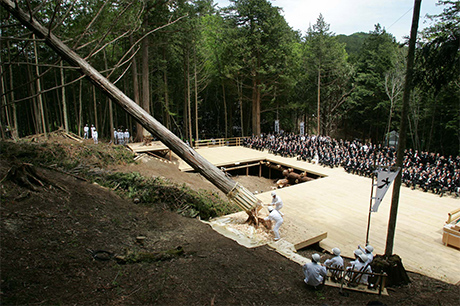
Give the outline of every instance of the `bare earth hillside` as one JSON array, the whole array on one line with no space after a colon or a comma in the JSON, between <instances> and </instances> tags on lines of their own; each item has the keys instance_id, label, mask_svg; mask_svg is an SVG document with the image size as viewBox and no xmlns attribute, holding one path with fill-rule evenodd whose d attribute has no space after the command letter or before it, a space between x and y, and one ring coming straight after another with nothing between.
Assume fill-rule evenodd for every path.
<instances>
[{"instance_id":1,"label":"bare earth hillside","mask_svg":"<svg viewBox=\"0 0 460 306\"><path fill-rule=\"evenodd\" d=\"M2 305L209 305L364 305L377 301L389 305L459 305L460 287L409 272L412 283L400 288L389 288L389 296L370 295L349 291L342 296L337 288L326 287L321 291L312 291L306 288L302 280L301 267L266 247L247 249L213 231L209 226L199 220L183 217L166 209L162 205L146 207L124 198L113 191L68 174L37 166L38 174L48 182L34 192L10 180L4 180L0 185L1 281L0 301ZM123 171L138 171L147 176L161 176L189 185L193 188L215 188L197 174L185 174L178 171L175 164L151 160L146 163L113 167ZM14 162L0 154L0 179L5 177ZM254 182L253 189L267 188L266 182Z\"/></svg>"}]
</instances>

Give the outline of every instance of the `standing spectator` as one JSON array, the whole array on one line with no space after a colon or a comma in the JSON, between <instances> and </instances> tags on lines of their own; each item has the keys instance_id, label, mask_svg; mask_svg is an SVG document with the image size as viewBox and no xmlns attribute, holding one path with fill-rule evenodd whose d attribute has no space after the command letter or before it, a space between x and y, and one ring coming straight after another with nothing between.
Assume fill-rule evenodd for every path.
<instances>
[{"instance_id":1,"label":"standing spectator","mask_svg":"<svg viewBox=\"0 0 460 306\"><path fill-rule=\"evenodd\" d=\"M124 134L121 129L118 129L117 136L117 143L120 145L124 145Z\"/></svg>"},{"instance_id":2,"label":"standing spectator","mask_svg":"<svg viewBox=\"0 0 460 306\"><path fill-rule=\"evenodd\" d=\"M96 129L94 129L92 133L92 137L94 141L94 144L98 144L98 133Z\"/></svg>"},{"instance_id":3,"label":"standing spectator","mask_svg":"<svg viewBox=\"0 0 460 306\"><path fill-rule=\"evenodd\" d=\"M89 127L87 123L84 127L84 139L88 139L89 135Z\"/></svg>"},{"instance_id":4,"label":"standing spectator","mask_svg":"<svg viewBox=\"0 0 460 306\"><path fill-rule=\"evenodd\" d=\"M91 126L91 137L94 139L93 133L96 131L96 128L93 123Z\"/></svg>"},{"instance_id":5,"label":"standing spectator","mask_svg":"<svg viewBox=\"0 0 460 306\"><path fill-rule=\"evenodd\" d=\"M116 129L117 128L114 128L113 135L113 143L116 144L117 144L117 141L118 133Z\"/></svg>"},{"instance_id":6,"label":"standing spectator","mask_svg":"<svg viewBox=\"0 0 460 306\"><path fill-rule=\"evenodd\" d=\"M124 133L124 143L126 146L129 142L130 134L127 128Z\"/></svg>"}]
</instances>

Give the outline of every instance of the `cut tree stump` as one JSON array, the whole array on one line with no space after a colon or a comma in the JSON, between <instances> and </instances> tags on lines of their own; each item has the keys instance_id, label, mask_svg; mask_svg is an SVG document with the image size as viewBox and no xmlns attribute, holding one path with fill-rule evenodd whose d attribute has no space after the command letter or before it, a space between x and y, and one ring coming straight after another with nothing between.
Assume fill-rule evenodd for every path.
<instances>
[{"instance_id":1,"label":"cut tree stump","mask_svg":"<svg viewBox=\"0 0 460 306\"><path fill-rule=\"evenodd\" d=\"M13 165L9 170L4 178L0 182L8 180L20 186L28 189L34 191L38 191L37 187L50 187L52 186L64 191L66 191L63 188L51 182L36 170L36 169L32 164L28 163L24 163L19 165Z\"/></svg>"}]
</instances>

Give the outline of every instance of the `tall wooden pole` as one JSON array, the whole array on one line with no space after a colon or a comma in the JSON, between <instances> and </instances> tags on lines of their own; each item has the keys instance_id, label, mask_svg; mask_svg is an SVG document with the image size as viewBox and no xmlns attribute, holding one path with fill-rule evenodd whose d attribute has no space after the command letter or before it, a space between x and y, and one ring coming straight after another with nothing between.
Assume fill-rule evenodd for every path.
<instances>
[{"instance_id":1,"label":"tall wooden pole","mask_svg":"<svg viewBox=\"0 0 460 306\"><path fill-rule=\"evenodd\" d=\"M403 106L402 106L398 145L396 166L402 168L403 159L406 146L406 141L407 117L409 105L410 93L412 86L412 79L416 40L421 4L421 0L415 0L414 7L411 31L410 35L408 55L407 59L406 76L404 87L403 100ZM404 171L399 171L394 183L390 213L390 217L388 227L386 245L385 256L391 256L393 252L394 240L398 207L402 173Z\"/></svg>"},{"instance_id":2,"label":"tall wooden pole","mask_svg":"<svg viewBox=\"0 0 460 306\"><path fill-rule=\"evenodd\" d=\"M321 78L321 64L320 62L318 69L318 80L317 99L317 133L315 133L319 136L321 134L320 127L321 129L320 120L320 96Z\"/></svg>"},{"instance_id":3,"label":"tall wooden pole","mask_svg":"<svg viewBox=\"0 0 460 306\"><path fill-rule=\"evenodd\" d=\"M144 128L157 137L167 146L186 162L223 192L238 206L250 214L259 205L259 201L252 193L229 178L220 170L205 159L189 146L188 146L175 135L155 119L146 111L134 102L112 83L103 76L98 71L40 24L34 18L30 16L18 7L10 0L0 0L0 4L4 7L25 26L32 31L39 37L45 40L45 43L61 56L65 60L71 65L79 67L81 73L85 74L92 83L100 89L114 101L115 101L127 112L142 124Z\"/></svg>"}]
</instances>

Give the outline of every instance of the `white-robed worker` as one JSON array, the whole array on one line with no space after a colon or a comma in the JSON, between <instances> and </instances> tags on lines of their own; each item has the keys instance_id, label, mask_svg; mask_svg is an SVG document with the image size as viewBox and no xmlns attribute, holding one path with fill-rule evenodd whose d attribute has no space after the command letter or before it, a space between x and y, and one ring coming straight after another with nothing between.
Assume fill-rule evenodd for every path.
<instances>
[{"instance_id":1,"label":"white-robed worker","mask_svg":"<svg viewBox=\"0 0 460 306\"><path fill-rule=\"evenodd\" d=\"M125 145L129 144L130 133L129 132L127 128L124 133L124 143Z\"/></svg>"},{"instance_id":2,"label":"white-robed worker","mask_svg":"<svg viewBox=\"0 0 460 306\"><path fill-rule=\"evenodd\" d=\"M280 211L282 209L283 205L283 203L281 199L276 193L277 192L273 191L271 192L272 200L271 205L275 207L275 208L280 214L281 216L285 215Z\"/></svg>"},{"instance_id":3,"label":"white-robed worker","mask_svg":"<svg viewBox=\"0 0 460 306\"><path fill-rule=\"evenodd\" d=\"M350 265L352 265L352 266L359 261L359 257L362 253L363 254L361 250L358 249L354 251L354 255L355 259L356 260L350 261Z\"/></svg>"},{"instance_id":4,"label":"white-robed worker","mask_svg":"<svg viewBox=\"0 0 460 306\"><path fill-rule=\"evenodd\" d=\"M269 214L268 216L263 219L267 221L270 220L271 220L275 222L275 224L273 228L273 231L275 236L274 240L277 241L280 239L279 229L284 221L279 211L270 206L269 208L268 206Z\"/></svg>"},{"instance_id":5,"label":"white-robed worker","mask_svg":"<svg viewBox=\"0 0 460 306\"><path fill-rule=\"evenodd\" d=\"M306 284L315 288L322 284L327 274L327 272L326 267L325 267L320 264L320 260L321 258L319 254L316 253L312 255L312 259L311 262L307 263L303 266L304 280Z\"/></svg>"},{"instance_id":6,"label":"white-robed worker","mask_svg":"<svg viewBox=\"0 0 460 306\"><path fill-rule=\"evenodd\" d=\"M341 253L340 249L335 247L335 248L332 249L332 251L334 255L335 256L330 259L327 259L324 263L324 265L328 268L336 268L340 269L343 268L344 263L343 259L340 255Z\"/></svg>"},{"instance_id":7,"label":"white-robed worker","mask_svg":"<svg viewBox=\"0 0 460 306\"><path fill-rule=\"evenodd\" d=\"M118 133L116 129L114 127L113 136L113 143L116 144L117 144Z\"/></svg>"},{"instance_id":8,"label":"white-robed worker","mask_svg":"<svg viewBox=\"0 0 460 306\"><path fill-rule=\"evenodd\" d=\"M94 144L98 144L98 133L96 129L94 129L92 133L92 137L94 141Z\"/></svg>"},{"instance_id":9,"label":"white-robed worker","mask_svg":"<svg viewBox=\"0 0 460 306\"><path fill-rule=\"evenodd\" d=\"M84 139L88 139L89 137L89 127L87 123L86 126L85 124L83 131L84 129Z\"/></svg>"},{"instance_id":10,"label":"white-robed worker","mask_svg":"<svg viewBox=\"0 0 460 306\"><path fill-rule=\"evenodd\" d=\"M124 134L122 130L120 129L118 129L117 136L117 143L120 145L124 145Z\"/></svg>"},{"instance_id":11,"label":"white-robed worker","mask_svg":"<svg viewBox=\"0 0 460 306\"><path fill-rule=\"evenodd\" d=\"M363 249L359 244L358 247L363 253L364 254L366 254L368 258L368 262L367 260L366 264L370 264L373 260L374 256L372 252L374 251L374 248L370 245L368 245Z\"/></svg>"},{"instance_id":12,"label":"white-robed worker","mask_svg":"<svg viewBox=\"0 0 460 306\"><path fill-rule=\"evenodd\" d=\"M352 267L348 267L352 269L351 270L355 271L371 273L372 271L370 265L366 263L368 261L368 257L366 254L362 254L358 256L358 260ZM357 280L359 279L359 283L366 284L368 283L368 274L361 273L361 274L357 273L354 273L352 278L356 280Z\"/></svg>"},{"instance_id":13,"label":"white-robed worker","mask_svg":"<svg viewBox=\"0 0 460 306\"><path fill-rule=\"evenodd\" d=\"M96 128L93 123L91 126L91 138L93 138L94 140L93 134L96 129Z\"/></svg>"}]
</instances>

